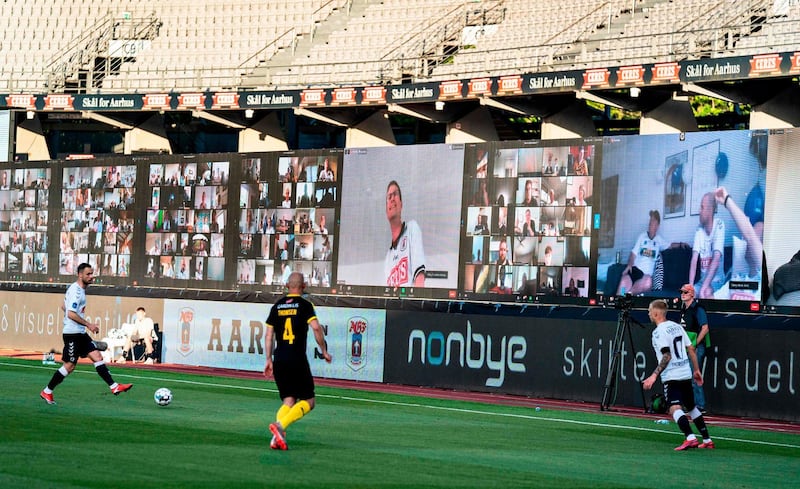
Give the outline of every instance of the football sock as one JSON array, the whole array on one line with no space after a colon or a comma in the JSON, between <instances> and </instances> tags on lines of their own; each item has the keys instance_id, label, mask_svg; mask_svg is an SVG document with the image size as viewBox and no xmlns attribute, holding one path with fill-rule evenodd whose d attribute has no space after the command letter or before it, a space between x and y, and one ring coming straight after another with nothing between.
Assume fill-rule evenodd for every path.
<instances>
[{"instance_id":1,"label":"football sock","mask_svg":"<svg viewBox=\"0 0 800 489\"><path fill-rule=\"evenodd\" d=\"M673 413L673 417L675 421L678 425L681 430L688 439L690 436L694 436L691 427L690 423L683 410L679 409Z\"/></svg>"},{"instance_id":2,"label":"football sock","mask_svg":"<svg viewBox=\"0 0 800 489\"><path fill-rule=\"evenodd\" d=\"M69 373L62 365L53 375L49 383L48 383L47 387L51 392L57 386L64 380Z\"/></svg>"},{"instance_id":3,"label":"football sock","mask_svg":"<svg viewBox=\"0 0 800 489\"><path fill-rule=\"evenodd\" d=\"M110 386L114 385L114 381L107 367L103 361L99 361L94 364L95 368L97 372L106 383Z\"/></svg>"},{"instance_id":4,"label":"football sock","mask_svg":"<svg viewBox=\"0 0 800 489\"><path fill-rule=\"evenodd\" d=\"M278 421L288 413L291 408L291 407L285 404L282 404L280 408L278 410L276 414L276 421Z\"/></svg>"},{"instance_id":5,"label":"football sock","mask_svg":"<svg viewBox=\"0 0 800 489\"><path fill-rule=\"evenodd\" d=\"M306 414L311 410L310 404L306 400L301 400L291 407L287 413L278 420L284 430L288 428L288 426L302 418Z\"/></svg>"}]
</instances>

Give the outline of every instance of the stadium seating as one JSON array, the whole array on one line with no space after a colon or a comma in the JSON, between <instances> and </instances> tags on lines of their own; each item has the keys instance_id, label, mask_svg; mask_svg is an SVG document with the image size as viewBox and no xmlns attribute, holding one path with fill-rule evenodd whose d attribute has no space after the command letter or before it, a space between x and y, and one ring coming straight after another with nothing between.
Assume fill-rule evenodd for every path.
<instances>
[{"instance_id":1,"label":"stadium seating","mask_svg":"<svg viewBox=\"0 0 800 489\"><path fill-rule=\"evenodd\" d=\"M143 38L147 45L122 62L107 65L94 79L77 86L77 90L116 92L177 89L184 90L222 89L241 86L278 88L430 80L519 72L544 71L792 50L800 39L800 7L795 2L712 0L579 0L551 3L522 0L326 0L173 0L166 2L154 0L8 0L3 2L0 23L5 35L0 44L0 92L40 92L65 90L72 69L64 64L79 49L102 37L97 52L87 51L83 65L106 54L109 40L130 40L125 33L149 21L155 26ZM488 12L496 14L490 19L481 18Z\"/></svg>"}]
</instances>

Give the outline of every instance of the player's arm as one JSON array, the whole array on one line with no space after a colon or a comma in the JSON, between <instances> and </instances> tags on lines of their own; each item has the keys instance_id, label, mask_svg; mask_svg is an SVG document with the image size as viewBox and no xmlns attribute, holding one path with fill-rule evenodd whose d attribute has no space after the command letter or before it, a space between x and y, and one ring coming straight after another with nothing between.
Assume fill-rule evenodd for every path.
<instances>
[{"instance_id":1,"label":"player's arm","mask_svg":"<svg viewBox=\"0 0 800 489\"><path fill-rule=\"evenodd\" d=\"M72 320L79 324L84 326L92 332L95 333L99 332L99 326L91 323L85 319L80 316L76 311L70 309L67 312L67 317Z\"/></svg>"},{"instance_id":2,"label":"player's arm","mask_svg":"<svg viewBox=\"0 0 800 489\"><path fill-rule=\"evenodd\" d=\"M655 382L660 374L662 373L669 363L671 359L671 353L669 347L662 347L661 351L662 355L661 359L658 365L650 376L643 381L643 386L645 390L649 390ZM696 356L695 358L695 364L696 362Z\"/></svg>"},{"instance_id":3,"label":"player's arm","mask_svg":"<svg viewBox=\"0 0 800 489\"><path fill-rule=\"evenodd\" d=\"M698 386L703 386L703 381L702 372L700 371L699 364L697 358L695 347L689 341L687 348L687 352L691 362L693 371L693 375L694 379Z\"/></svg>"},{"instance_id":4,"label":"player's arm","mask_svg":"<svg viewBox=\"0 0 800 489\"><path fill-rule=\"evenodd\" d=\"M272 353L274 341L274 328L268 323L266 323L265 346L265 351L266 361L265 365L264 372L265 377L271 377L273 369L272 358Z\"/></svg>"},{"instance_id":5,"label":"player's arm","mask_svg":"<svg viewBox=\"0 0 800 489\"><path fill-rule=\"evenodd\" d=\"M327 346L322 328L317 319L313 318L309 323L314 335L316 342L319 347L326 362L331 363L332 357L327 350Z\"/></svg>"}]
</instances>

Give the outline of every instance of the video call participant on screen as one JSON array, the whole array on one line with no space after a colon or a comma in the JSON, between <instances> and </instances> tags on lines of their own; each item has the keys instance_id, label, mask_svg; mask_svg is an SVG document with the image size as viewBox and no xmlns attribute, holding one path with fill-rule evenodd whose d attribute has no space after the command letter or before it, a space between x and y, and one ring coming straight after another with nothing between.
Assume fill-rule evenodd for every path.
<instances>
[{"instance_id":1,"label":"video call participant on screen","mask_svg":"<svg viewBox=\"0 0 800 489\"><path fill-rule=\"evenodd\" d=\"M473 230L473 235L480 235L489 234L490 232L488 225L488 218L483 207L481 207L476 218L476 223Z\"/></svg>"},{"instance_id":2,"label":"video call participant on screen","mask_svg":"<svg viewBox=\"0 0 800 489\"><path fill-rule=\"evenodd\" d=\"M640 234L629 255L627 266L623 271L617 291L617 295L623 295L627 293L635 295L651 290L652 286L652 277L657 259L662 251L671 245L658 232L660 225L660 213L656 210L651 210L649 214L649 221L648 230Z\"/></svg>"},{"instance_id":3,"label":"video call participant on screen","mask_svg":"<svg viewBox=\"0 0 800 489\"><path fill-rule=\"evenodd\" d=\"M489 206L489 197L487 189L486 180L482 179L478 181L478 188L474 194L472 201L472 205L485 206Z\"/></svg>"},{"instance_id":4,"label":"video call participant on screen","mask_svg":"<svg viewBox=\"0 0 800 489\"><path fill-rule=\"evenodd\" d=\"M511 265L507 255L508 245L505 235L499 243L498 252L498 258L496 262L497 268L497 273L495 282L497 287L502 291L506 289L505 281L506 277L506 268Z\"/></svg>"},{"instance_id":5,"label":"video call participant on screen","mask_svg":"<svg viewBox=\"0 0 800 489\"><path fill-rule=\"evenodd\" d=\"M524 194L523 199L521 203L522 206L538 206L538 202L534 194L534 189L533 180L527 179L524 186Z\"/></svg>"},{"instance_id":6,"label":"video call participant on screen","mask_svg":"<svg viewBox=\"0 0 800 489\"><path fill-rule=\"evenodd\" d=\"M716 202L728 210L746 244L745 258L749 267L747 276L760 279L763 249L763 205L753 205L750 210L745 203L745 210L741 209L724 186L717 188L714 192Z\"/></svg>"},{"instance_id":7,"label":"video call participant on screen","mask_svg":"<svg viewBox=\"0 0 800 489\"><path fill-rule=\"evenodd\" d=\"M532 220L531 213L530 209L525 209L525 220L522 226L521 232L524 237L531 237L536 236L536 222Z\"/></svg>"},{"instance_id":8,"label":"video call participant on screen","mask_svg":"<svg viewBox=\"0 0 800 489\"><path fill-rule=\"evenodd\" d=\"M570 278L568 287L564 290L564 295L570 297L579 297L580 293L580 290L576 287L574 278Z\"/></svg>"},{"instance_id":9,"label":"video call participant on screen","mask_svg":"<svg viewBox=\"0 0 800 489\"><path fill-rule=\"evenodd\" d=\"M578 176L588 176L588 163L585 156L585 149L582 145L579 150L579 154L575 161L574 166L574 174Z\"/></svg>"},{"instance_id":10,"label":"video call participant on screen","mask_svg":"<svg viewBox=\"0 0 800 489\"><path fill-rule=\"evenodd\" d=\"M393 180L388 184L386 194L386 213L391 233L391 243L386 256L384 271L387 285L392 287L409 286L424 287L425 277L425 258L421 230L416 221L412 220L405 223L402 219L402 210L403 204L401 190L398 183Z\"/></svg>"},{"instance_id":11,"label":"video call participant on screen","mask_svg":"<svg viewBox=\"0 0 800 489\"><path fill-rule=\"evenodd\" d=\"M328 158L325 158L323 162L323 168L319 172L319 176L318 180L322 182L331 182L335 180L334 174L330 167L330 163Z\"/></svg>"},{"instance_id":12,"label":"video call participant on screen","mask_svg":"<svg viewBox=\"0 0 800 489\"><path fill-rule=\"evenodd\" d=\"M700 292L700 298L714 298L714 291L725 283L723 262L725 227L724 223L720 218L715 218L717 204L713 192L709 192L702 197L699 215L699 225L695 233L692 257L689 270L689 283L693 283ZM700 265L700 278L696 276L698 261Z\"/></svg>"}]
</instances>

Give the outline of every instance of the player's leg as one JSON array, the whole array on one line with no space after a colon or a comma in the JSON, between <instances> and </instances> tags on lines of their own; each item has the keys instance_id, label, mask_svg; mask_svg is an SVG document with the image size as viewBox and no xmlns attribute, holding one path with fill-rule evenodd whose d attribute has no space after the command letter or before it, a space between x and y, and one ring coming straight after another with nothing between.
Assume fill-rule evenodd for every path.
<instances>
[{"instance_id":1,"label":"player's leg","mask_svg":"<svg viewBox=\"0 0 800 489\"><path fill-rule=\"evenodd\" d=\"M48 404L55 404L53 393L54 389L73 371L79 358L78 351L77 335L63 334L64 346L62 353L62 365L56 370L45 388L40 393L40 397L45 400Z\"/></svg>"},{"instance_id":2,"label":"player's leg","mask_svg":"<svg viewBox=\"0 0 800 489\"><path fill-rule=\"evenodd\" d=\"M86 336L89 340L88 344L86 347L88 351L85 355L92 361L96 371L101 378L105 381L114 395L116 395L129 390L132 388L132 384L120 384L115 382L108 368L105 363L99 350L97 350L95 345L87 335Z\"/></svg>"},{"instance_id":3,"label":"player's leg","mask_svg":"<svg viewBox=\"0 0 800 489\"><path fill-rule=\"evenodd\" d=\"M692 448L696 448L699 444L693 432L689 421L682 407L687 403L693 407L693 401L691 395L691 380L667 382L667 386L664 390L668 392L668 401L670 405L670 413L682 432L685 436L685 441L679 446L674 449L680 451Z\"/></svg>"},{"instance_id":4,"label":"player's leg","mask_svg":"<svg viewBox=\"0 0 800 489\"><path fill-rule=\"evenodd\" d=\"M307 414L314 408L315 400L313 376L311 374L310 368L307 362L303 362L302 364L296 365L293 371L293 380L294 398L298 400L292 405L288 412L278 420L281 426L284 430Z\"/></svg>"},{"instance_id":5,"label":"player's leg","mask_svg":"<svg viewBox=\"0 0 800 489\"><path fill-rule=\"evenodd\" d=\"M694 386L691 384L684 394L685 402L685 406L688 412L689 417L691 417L693 422L702 436L703 441L698 446L698 448L707 448L711 449L715 448L714 443L710 437L709 432L702 413L695 403L693 392Z\"/></svg>"}]
</instances>

